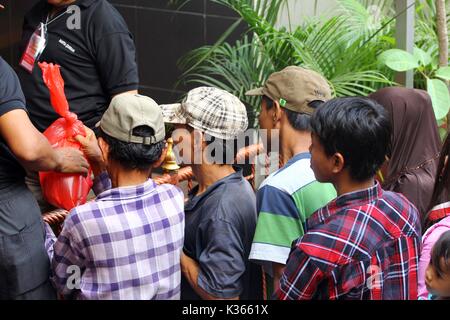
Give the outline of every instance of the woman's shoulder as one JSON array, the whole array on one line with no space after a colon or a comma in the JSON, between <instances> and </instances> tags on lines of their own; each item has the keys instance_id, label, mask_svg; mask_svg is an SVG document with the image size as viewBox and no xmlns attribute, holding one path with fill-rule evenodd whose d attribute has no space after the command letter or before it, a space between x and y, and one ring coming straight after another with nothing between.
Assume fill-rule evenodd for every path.
<instances>
[{"instance_id":1,"label":"woman's shoulder","mask_svg":"<svg viewBox=\"0 0 450 320\"><path fill-rule=\"evenodd\" d=\"M450 230L450 216L446 216L448 217L444 218L436 223L426 230L426 231L423 236L423 242L433 242L437 241L440 236L445 232Z\"/></svg>"}]
</instances>

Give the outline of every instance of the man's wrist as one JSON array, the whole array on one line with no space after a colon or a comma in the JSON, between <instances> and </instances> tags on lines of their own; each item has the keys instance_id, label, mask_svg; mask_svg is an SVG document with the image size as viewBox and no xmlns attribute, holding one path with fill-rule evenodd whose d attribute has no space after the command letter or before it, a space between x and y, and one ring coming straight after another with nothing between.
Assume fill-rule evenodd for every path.
<instances>
[{"instance_id":1,"label":"man's wrist","mask_svg":"<svg viewBox=\"0 0 450 320\"><path fill-rule=\"evenodd\" d=\"M53 170L54 171L60 173L64 170L63 169L64 158L63 154L56 149L53 149L55 157L54 156L55 162L55 166Z\"/></svg>"}]
</instances>

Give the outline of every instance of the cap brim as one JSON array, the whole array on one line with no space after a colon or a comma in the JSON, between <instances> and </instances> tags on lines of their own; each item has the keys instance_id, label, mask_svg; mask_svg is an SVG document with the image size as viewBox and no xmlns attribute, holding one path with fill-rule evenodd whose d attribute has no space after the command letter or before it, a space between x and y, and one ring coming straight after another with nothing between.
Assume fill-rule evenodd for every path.
<instances>
[{"instance_id":1,"label":"cap brim","mask_svg":"<svg viewBox=\"0 0 450 320\"><path fill-rule=\"evenodd\" d=\"M180 116L180 114L179 110L181 106L182 105L178 103L176 104L172 104L160 105L161 110L162 108L163 118L165 123L178 124L186 124L187 122L186 118Z\"/></svg>"},{"instance_id":2,"label":"cap brim","mask_svg":"<svg viewBox=\"0 0 450 320\"><path fill-rule=\"evenodd\" d=\"M246 96L260 96L264 95L263 90L264 88L263 87L259 88L250 90L245 93Z\"/></svg>"}]
</instances>

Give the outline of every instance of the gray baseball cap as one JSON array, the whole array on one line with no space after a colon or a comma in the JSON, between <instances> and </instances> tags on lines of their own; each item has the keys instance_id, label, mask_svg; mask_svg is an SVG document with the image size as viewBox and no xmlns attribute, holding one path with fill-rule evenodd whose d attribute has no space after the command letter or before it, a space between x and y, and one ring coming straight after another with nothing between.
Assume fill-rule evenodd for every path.
<instances>
[{"instance_id":1,"label":"gray baseball cap","mask_svg":"<svg viewBox=\"0 0 450 320\"><path fill-rule=\"evenodd\" d=\"M165 129L163 115L161 109L155 101L149 97L137 94L132 94L124 93L113 98L107 110L104 114L101 120L96 126L100 128L103 132L112 137L123 142L135 143L139 144L150 145L164 140L165 136ZM140 126L148 126L154 130L154 136L150 137L142 137L133 135L133 130Z\"/></svg>"}]
</instances>

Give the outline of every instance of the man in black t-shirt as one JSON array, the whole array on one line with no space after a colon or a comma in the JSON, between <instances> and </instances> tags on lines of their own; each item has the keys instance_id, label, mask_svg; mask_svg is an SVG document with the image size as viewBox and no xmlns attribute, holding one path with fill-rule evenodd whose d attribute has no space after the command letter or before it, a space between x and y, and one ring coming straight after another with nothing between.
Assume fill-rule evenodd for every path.
<instances>
[{"instance_id":1,"label":"man in black t-shirt","mask_svg":"<svg viewBox=\"0 0 450 320\"><path fill-rule=\"evenodd\" d=\"M126 92L137 93L139 80L136 59L136 52L133 38L124 20L117 10L107 0L41 0L25 15L21 47L21 53L25 53L29 42L37 28L43 23L47 25L47 43L41 55L35 63L31 73L23 67L19 67L19 76L27 101L27 106L33 123L42 133L59 117L53 109L50 103L49 92L42 79L42 73L36 62L46 62L59 64L61 68L61 73L65 83L65 92L69 103L70 111L74 112L85 125L95 131L95 125L100 119L114 96ZM53 208L43 199L37 173L28 172L27 184L40 204L41 210L47 211Z\"/></svg>"},{"instance_id":2,"label":"man in black t-shirt","mask_svg":"<svg viewBox=\"0 0 450 320\"><path fill-rule=\"evenodd\" d=\"M101 118L113 96L127 92L137 93L139 83L135 45L131 34L124 20L117 10L107 0L40 0L26 15L24 21L21 49L23 54L32 35L42 22L47 24L47 31L48 37L47 44L38 60L61 65L61 73L65 83L65 90L71 111L77 114L79 118L84 124L92 129ZM43 131L55 121L58 117L50 104L48 90L43 81L41 71L36 62L32 74L20 66L19 75L27 102L31 120L39 130ZM75 5L77 10L72 9L71 5Z\"/></svg>"},{"instance_id":3,"label":"man in black t-shirt","mask_svg":"<svg viewBox=\"0 0 450 320\"><path fill-rule=\"evenodd\" d=\"M55 295L49 280L50 265L44 246L44 231L41 215L36 201L24 183L25 172L23 168L38 171L54 171L68 173L88 173L88 164L83 155L79 150L73 148L53 149L48 141L30 122L25 105L25 100L17 76L5 61L0 57L0 271L0 300L7 299L54 299Z\"/></svg>"}]
</instances>

